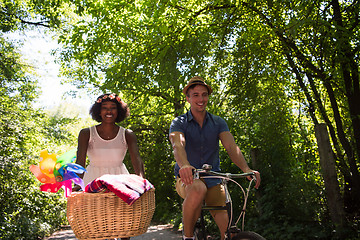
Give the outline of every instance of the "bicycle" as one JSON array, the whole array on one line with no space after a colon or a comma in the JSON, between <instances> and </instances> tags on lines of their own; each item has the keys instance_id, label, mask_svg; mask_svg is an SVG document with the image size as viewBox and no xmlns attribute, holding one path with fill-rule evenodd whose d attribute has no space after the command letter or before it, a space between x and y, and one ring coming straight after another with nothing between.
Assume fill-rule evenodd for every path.
<instances>
[{"instance_id":1,"label":"bicycle","mask_svg":"<svg viewBox=\"0 0 360 240\"><path fill-rule=\"evenodd\" d=\"M200 223L195 226L195 233L198 240L209 240L206 231L204 217L204 211L213 210L228 210L229 222L225 236L225 240L267 240L259 234L249 231L244 231L245 219L245 213L247 201L251 185L256 180L254 172L238 174L223 173L211 171L211 165L204 164L202 169L198 169L194 170L194 179L207 178L220 178L224 187L226 198L226 206L203 206L201 212ZM236 222L234 221L233 216L233 209L231 197L228 189L227 185L229 181L233 182L242 190L244 197L244 201L243 208ZM239 178L244 178L249 176L252 178L246 191L244 189L238 182L232 179ZM237 228L237 225L242 217L242 229Z\"/></svg>"}]
</instances>

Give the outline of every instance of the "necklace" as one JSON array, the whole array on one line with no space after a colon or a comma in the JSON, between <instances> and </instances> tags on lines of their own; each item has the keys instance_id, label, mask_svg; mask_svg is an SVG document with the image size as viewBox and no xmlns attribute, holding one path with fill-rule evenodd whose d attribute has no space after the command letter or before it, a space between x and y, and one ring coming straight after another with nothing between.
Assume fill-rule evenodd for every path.
<instances>
[{"instance_id":1,"label":"necklace","mask_svg":"<svg viewBox=\"0 0 360 240\"><path fill-rule=\"evenodd\" d=\"M109 132L110 131L104 131L103 127L99 127L98 132L101 137L102 138L107 140L115 138L117 133L114 132L117 130L113 129Z\"/></svg>"}]
</instances>

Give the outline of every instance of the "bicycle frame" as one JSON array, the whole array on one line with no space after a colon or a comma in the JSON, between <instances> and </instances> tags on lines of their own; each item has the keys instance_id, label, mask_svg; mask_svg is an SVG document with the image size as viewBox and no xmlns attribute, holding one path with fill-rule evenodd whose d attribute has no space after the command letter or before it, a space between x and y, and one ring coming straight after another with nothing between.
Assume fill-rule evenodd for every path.
<instances>
[{"instance_id":1,"label":"bicycle frame","mask_svg":"<svg viewBox=\"0 0 360 240\"><path fill-rule=\"evenodd\" d=\"M227 230L225 237L225 239L230 239L231 233L235 233L238 232L238 228L236 226L241 217L243 218L242 225L242 231L244 231L245 212L247 200L250 188L253 181L256 180L254 172L238 174L225 173L215 172L210 170L212 166L203 166L203 169L196 169L194 172L194 179L207 178L220 178L224 187L226 199L226 206L203 206L200 219L201 228L204 234L204 240L206 239L206 234L205 224L203 216L203 210L227 210L228 215L229 219ZM233 210L231 196L228 190L227 184L230 180L235 183L239 186L242 191L244 195L244 203L242 211L238 218L236 222L234 222L233 215ZM249 176L253 178L252 179L246 192L245 192L243 188L237 181L233 180L233 178L244 178Z\"/></svg>"}]
</instances>

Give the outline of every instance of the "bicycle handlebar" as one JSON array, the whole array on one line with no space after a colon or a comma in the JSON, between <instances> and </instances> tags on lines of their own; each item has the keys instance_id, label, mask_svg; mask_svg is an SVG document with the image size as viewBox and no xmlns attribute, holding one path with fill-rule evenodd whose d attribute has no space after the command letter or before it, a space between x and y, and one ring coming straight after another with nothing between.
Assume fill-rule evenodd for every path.
<instances>
[{"instance_id":1,"label":"bicycle handlebar","mask_svg":"<svg viewBox=\"0 0 360 240\"><path fill-rule=\"evenodd\" d=\"M228 173L216 172L211 170L211 166L209 165L204 164L202 169L194 169L194 179L199 179L201 175L202 176L213 176L214 178L219 177L223 177L232 179L233 178L244 178L250 176L256 180L254 172L243 173L239 174Z\"/></svg>"},{"instance_id":2,"label":"bicycle handlebar","mask_svg":"<svg viewBox=\"0 0 360 240\"><path fill-rule=\"evenodd\" d=\"M237 224L240 220L242 217L242 229L244 232L245 212L250 189L253 182L254 181L256 181L255 172L241 173L242 174L225 173L212 171L212 166L210 165L204 164L201 169L194 169L193 171L194 179L200 179L200 177L205 178L217 178L222 179L224 186L226 197L226 204L228 208L230 205L230 213L229 224L228 228L233 222L233 217L232 202L231 197L227 189L227 182L229 181L233 182L240 188L244 195L244 201L241 213L240 214L236 221L236 222L232 225L236 227ZM233 180L235 178L247 178L245 177L250 177L252 178L246 191L244 189L237 181ZM213 207L210 208L213 209Z\"/></svg>"}]
</instances>

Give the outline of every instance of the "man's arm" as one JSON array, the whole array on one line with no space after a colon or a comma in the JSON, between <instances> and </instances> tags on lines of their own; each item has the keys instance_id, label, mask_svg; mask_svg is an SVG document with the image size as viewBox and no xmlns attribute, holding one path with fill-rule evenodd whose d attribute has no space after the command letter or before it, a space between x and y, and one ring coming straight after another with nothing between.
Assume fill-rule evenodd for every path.
<instances>
[{"instance_id":1,"label":"man's arm","mask_svg":"<svg viewBox=\"0 0 360 240\"><path fill-rule=\"evenodd\" d=\"M229 131L225 131L225 132L220 133L219 137L221 141L222 144L226 150L230 158L236 166L237 165L244 173L251 172L255 172L256 179L256 183L255 188L258 188L261 182L260 173L249 168L249 167L240 149L236 143L233 136Z\"/></svg>"},{"instance_id":2,"label":"man's arm","mask_svg":"<svg viewBox=\"0 0 360 240\"><path fill-rule=\"evenodd\" d=\"M187 185L192 184L193 180L192 169L195 169L190 164L187 159L187 156L185 148L186 143L184 134L181 132L171 132L169 136L170 141L173 149L173 153L176 161L180 168L179 173L181 179L184 184Z\"/></svg>"}]
</instances>

